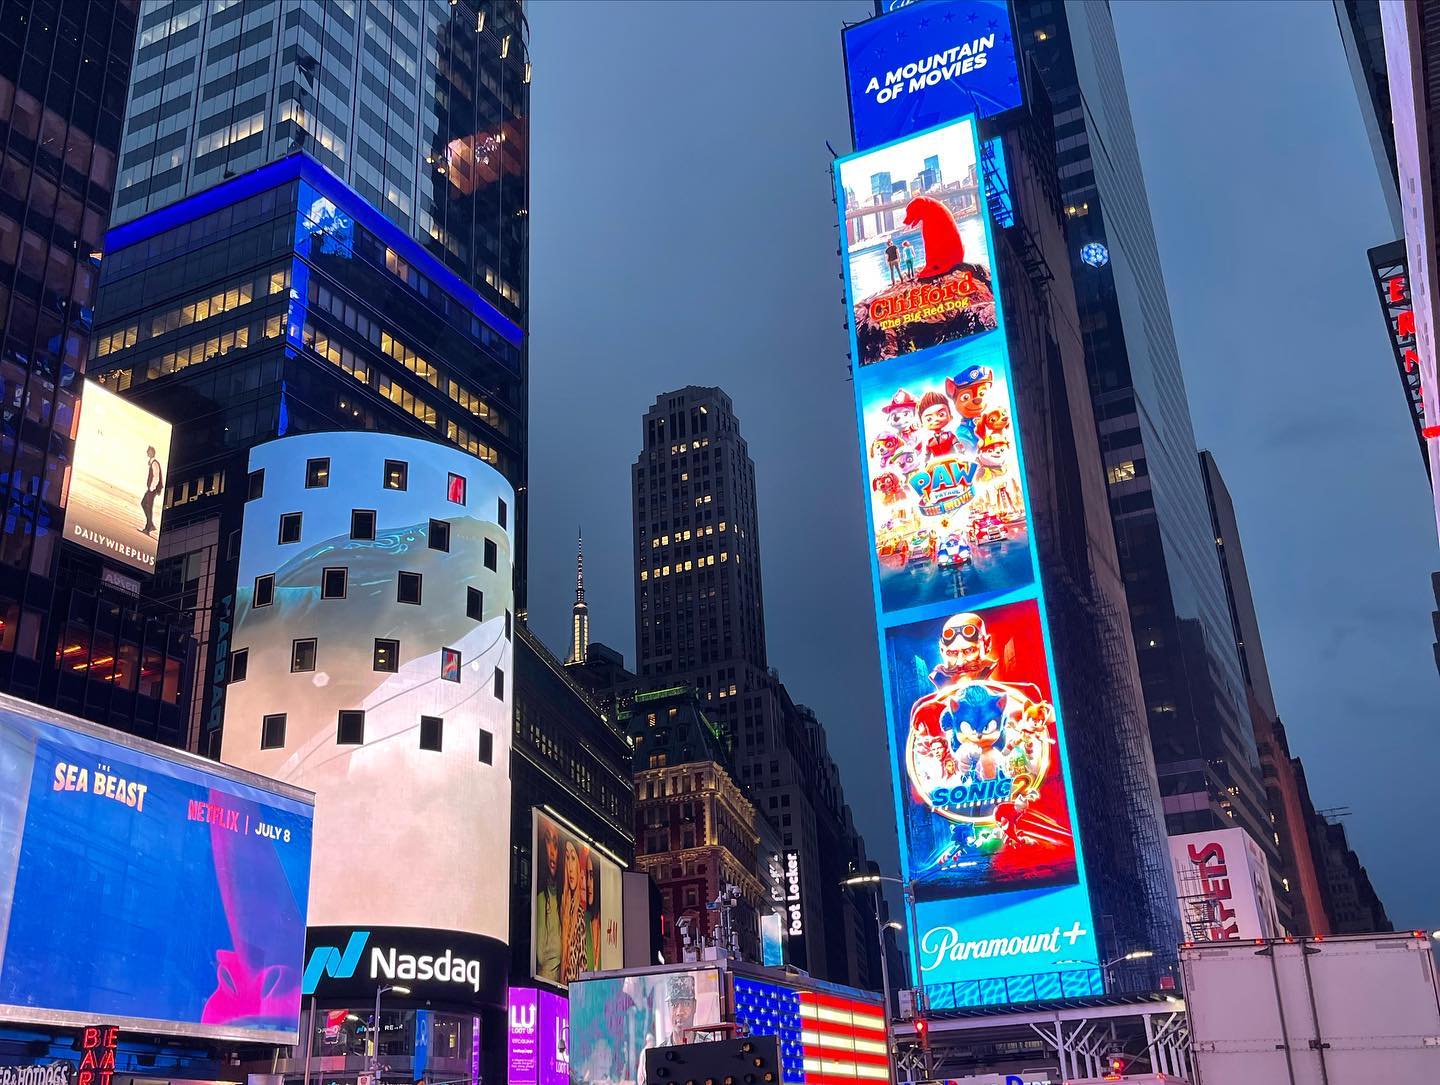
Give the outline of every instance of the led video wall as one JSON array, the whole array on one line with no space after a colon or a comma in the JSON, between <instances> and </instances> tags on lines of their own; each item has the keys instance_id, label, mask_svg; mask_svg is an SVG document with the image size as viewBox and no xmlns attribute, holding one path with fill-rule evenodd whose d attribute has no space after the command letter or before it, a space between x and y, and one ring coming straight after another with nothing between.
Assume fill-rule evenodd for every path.
<instances>
[{"instance_id":1,"label":"led video wall","mask_svg":"<svg viewBox=\"0 0 1440 1085\"><path fill-rule=\"evenodd\" d=\"M1014 376L1011 368L975 121L966 117L836 161L836 173L870 544L903 872L917 896L910 950L934 1006L1002 1002L1089 992L1097 950L1066 767L1063 718L1051 668L1044 597L1033 538Z\"/></svg>"}]
</instances>

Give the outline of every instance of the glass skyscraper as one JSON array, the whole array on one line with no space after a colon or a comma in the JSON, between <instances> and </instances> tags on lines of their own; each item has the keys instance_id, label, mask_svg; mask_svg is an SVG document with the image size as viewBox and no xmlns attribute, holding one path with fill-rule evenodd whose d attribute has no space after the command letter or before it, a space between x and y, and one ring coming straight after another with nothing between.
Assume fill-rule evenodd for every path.
<instances>
[{"instance_id":1,"label":"glass skyscraper","mask_svg":"<svg viewBox=\"0 0 1440 1085\"><path fill-rule=\"evenodd\" d=\"M1071 3L1029 2L1015 5L1019 45L1036 61L1053 102L1057 156L1088 369L1154 753L1168 828L1172 833L1240 824L1276 859L1258 760L1214 542L1185 389L1109 4L1097 0ZM1103 245L1111 258L1094 266L1079 258L1087 243Z\"/></svg>"},{"instance_id":2,"label":"glass skyscraper","mask_svg":"<svg viewBox=\"0 0 1440 1085\"><path fill-rule=\"evenodd\" d=\"M105 386L176 424L153 595L186 613L199 644L198 679L187 692L188 746L213 751L223 710L235 576L234 538L246 495L245 450L269 438L306 430L370 429L449 442L495 465L516 488L516 605L523 614L527 388L525 355L529 64L523 10L514 0L284 0L175 0L142 5L117 187L116 222L107 236L92 371Z\"/></svg>"},{"instance_id":3,"label":"glass skyscraper","mask_svg":"<svg viewBox=\"0 0 1440 1085\"><path fill-rule=\"evenodd\" d=\"M0 689L150 738L175 742L183 732L180 696L190 643L172 615L104 582L104 564L97 554L61 544L66 483L70 475L80 381L90 349L100 250L111 205L138 8L134 0L100 4L79 0L5 0L0 6L0 329L3 335L0 460Z\"/></svg>"},{"instance_id":4,"label":"glass skyscraper","mask_svg":"<svg viewBox=\"0 0 1440 1085\"><path fill-rule=\"evenodd\" d=\"M146 4L141 14L116 193L115 222L121 224L296 151L310 155L515 320L524 314L527 241L526 217L529 67L521 6L508 0L398 0L171 0Z\"/></svg>"}]
</instances>

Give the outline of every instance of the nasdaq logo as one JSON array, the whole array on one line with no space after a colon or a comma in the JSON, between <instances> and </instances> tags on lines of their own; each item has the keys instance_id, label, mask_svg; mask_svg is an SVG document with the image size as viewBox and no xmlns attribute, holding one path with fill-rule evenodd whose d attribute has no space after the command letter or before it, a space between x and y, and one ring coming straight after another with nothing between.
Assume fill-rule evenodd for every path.
<instances>
[{"instance_id":1,"label":"nasdaq logo","mask_svg":"<svg viewBox=\"0 0 1440 1085\"><path fill-rule=\"evenodd\" d=\"M315 949L308 960L303 977L302 993L306 995L313 994L321 978L348 979L354 975L369 936L370 931L353 931L343 951L336 947L322 946Z\"/></svg>"}]
</instances>

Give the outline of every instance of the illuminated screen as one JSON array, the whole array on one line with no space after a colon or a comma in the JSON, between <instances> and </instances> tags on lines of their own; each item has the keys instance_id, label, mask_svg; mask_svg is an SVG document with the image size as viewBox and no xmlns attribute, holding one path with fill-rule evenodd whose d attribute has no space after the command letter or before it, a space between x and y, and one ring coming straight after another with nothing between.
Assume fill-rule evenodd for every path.
<instances>
[{"instance_id":1,"label":"illuminated screen","mask_svg":"<svg viewBox=\"0 0 1440 1085\"><path fill-rule=\"evenodd\" d=\"M532 949L532 975L564 985L585 972L622 968L623 962L621 868L580 837L537 808L533 810Z\"/></svg>"},{"instance_id":2,"label":"illuminated screen","mask_svg":"<svg viewBox=\"0 0 1440 1085\"><path fill-rule=\"evenodd\" d=\"M989 241L973 120L969 118L906 140L837 161L838 199L844 214L845 264L856 360L863 367L915 351L976 336L995 329L997 322Z\"/></svg>"},{"instance_id":3,"label":"illuminated screen","mask_svg":"<svg viewBox=\"0 0 1440 1085\"><path fill-rule=\"evenodd\" d=\"M721 974L714 969L661 974L639 975L580 980L569 987L572 1048L571 1081L579 1085L630 1085L643 1080L644 1053L646 1049L688 1042L688 1029L721 1023Z\"/></svg>"},{"instance_id":4,"label":"illuminated screen","mask_svg":"<svg viewBox=\"0 0 1440 1085\"><path fill-rule=\"evenodd\" d=\"M273 1043L294 1043L300 1007L313 814L311 805L207 770L202 762L138 740L108 741L81 724L8 698L0 698L0 1019L78 1027L101 1021L162 1033Z\"/></svg>"},{"instance_id":5,"label":"illuminated screen","mask_svg":"<svg viewBox=\"0 0 1440 1085\"><path fill-rule=\"evenodd\" d=\"M145 572L153 572L163 511L172 425L123 399L93 381L86 381L77 416L73 460L66 505L66 537L76 543Z\"/></svg>"},{"instance_id":6,"label":"illuminated screen","mask_svg":"<svg viewBox=\"0 0 1440 1085\"><path fill-rule=\"evenodd\" d=\"M253 498L244 507L231 655L246 653L245 677L226 684L221 759L315 792L317 851L310 919L315 927L370 931L393 928L475 935L508 944L510 887L506 878L475 873L509 870L509 740L513 727L511 534L514 491L494 469L456 448L389 434L306 433L261 444L249 451ZM452 473L468 479L464 505L450 499ZM356 864L357 849L389 861ZM427 941L422 935L393 934L403 942ZM399 862L410 876L396 877Z\"/></svg>"},{"instance_id":7,"label":"illuminated screen","mask_svg":"<svg viewBox=\"0 0 1440 1085\"><path fill-rule=\"evenodd\" d=\"M838 1085L849 1082L889 1081L885 1026L879 1004L815 990L798 990L739 976L734 977L735 1021L756 1036L777 1036L780 1040L783 1081L789 1085Z\"/></svg>"},{"instance_id":8,"label":"illuminated screen","mask_svg":"<svg viewBox=\"0 0 1440 1085\"><path fill-rule=\"evenodd\" d=\"M1098 982L1095 939L1067 775L1063 719L1049 659L1044 602L1034 544L1013 375L997 292L991 295L993 238L973 190L978 149L973 118L964 118L893 145L837 161L837 184L846 215L845 275L852 305L852 346L861 362L855 385L897 815L904 872L916 889L916 929L910 945L932 1007L1020 1001L1091 993ZM924 263L916 273L903 255L893 288L889 258L876 262L875 226L885 216L914 220L964 244L966 276L986 289L899 312L888 329L874 315L911 291L933 291L958 273ZM896 209L856 216L854 193L891 188Z\"/></svg>"},{"instance_id":9,"label":"illuminated screen","mask_svg":"<svg viewBox=\"0 0 1440 1085\"><path fill-rule=\"evenodd\" d=\"M901 5L889 0L886 14L851 26L843 32L855 149L862 150L972 113L984 117L1021 105L1022 93L1006 0L923 0Z\"/></svg>"}]
</instances>

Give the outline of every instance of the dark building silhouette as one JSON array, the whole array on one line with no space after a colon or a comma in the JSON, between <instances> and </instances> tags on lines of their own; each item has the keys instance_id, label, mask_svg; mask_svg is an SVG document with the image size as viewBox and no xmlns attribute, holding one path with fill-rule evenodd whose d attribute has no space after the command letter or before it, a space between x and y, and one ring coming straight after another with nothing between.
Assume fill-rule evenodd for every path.
<instances>
[{"instance_id":1,"label":"dark building silhouette","mask_svg":"<svg viewBox=\"0 0 1440 1085\"><path fill-rule=\"evenodd\" d=\"M1329 923L1333 934L1343 934L1392 931L1394 927L1371 883L1368 873L1349 844L1343 824L1322 814L1318 814L1312 826L1317 851L1316 861L1325 885Z\"/></svg>"},{"instance_id":2,"label":"dark building silhouette","mask_svg":"<svg viewBox=\"0 0 1440 1085\"><path fill-rule=\"evenodd\" d=\"M1278 861L1224 590L1217 564L1190 414L1109 5L1027 2L1014 6L1020 45L1039 69L1053 106L1056 159L1090 392L1099 435L1150 735L1168 829L1175 833L1240 825L1265 846L1272 865Z\"/></svg>"},{"instance_id":3,"label":"dark building silhouette","mask_svg":"<svg viewBox=\"0 0 1440 1085\"><path fill-rule=\"evenodd\" d=\"M81 387L93 335L100 253L112 204L139 5L132 0L98 4L77 0L6 0L0 11L0 147L5 155L0 187L0 378L4 384L4 434L0 441L0 466L5 514L0 526L0 689L154 740L181 745L185 736L183 695L193 658L193 646L174 611L137 598L145 575L62 540L66 497Z\"/></svg>"},{"instance_id":4,"label":"dark building silhouette","mask_svg":"<svg viewBox=\"0 0 1440 1085\"><path fill-rule=\"evenodd\" d=\"M740 786L779 830L782 848L798 853L804 932L809 971L818 977L874 989L880 985L878 942L866 900L857 900L838 885L853 870L869 870L863 839L855 828L823 728L813 712L794 701L767 660L754 471L730 398L720 388L692 386L661 394L643 418L643 447L632 469L635 553L636 667L642 688L684 684L694 689L708 717L717 724L734 761Z\"/></svg>"},{"instance_id":5,"label":"dark building silhouette","mask_svg":"<svg viewBox=\"0 0 1440 1085\"><path fill-rule=\"evenodd\" d=\"M1212 520L1217 555L1225 585L1236 646L1244 675L1250 718L1262 766L1274 842L1279 853L1279 864L1271 868L1274 896L1282 925L1291 933L1325 935L1329 931L1319 879L1312 854L1309 819L1304 816L1298 793L1299 783L1271 687L1256 611L1246 568L1239 526L1231 496L1212 454L1202 450L1200 458Z\"/></svg>"}]
</instances>

